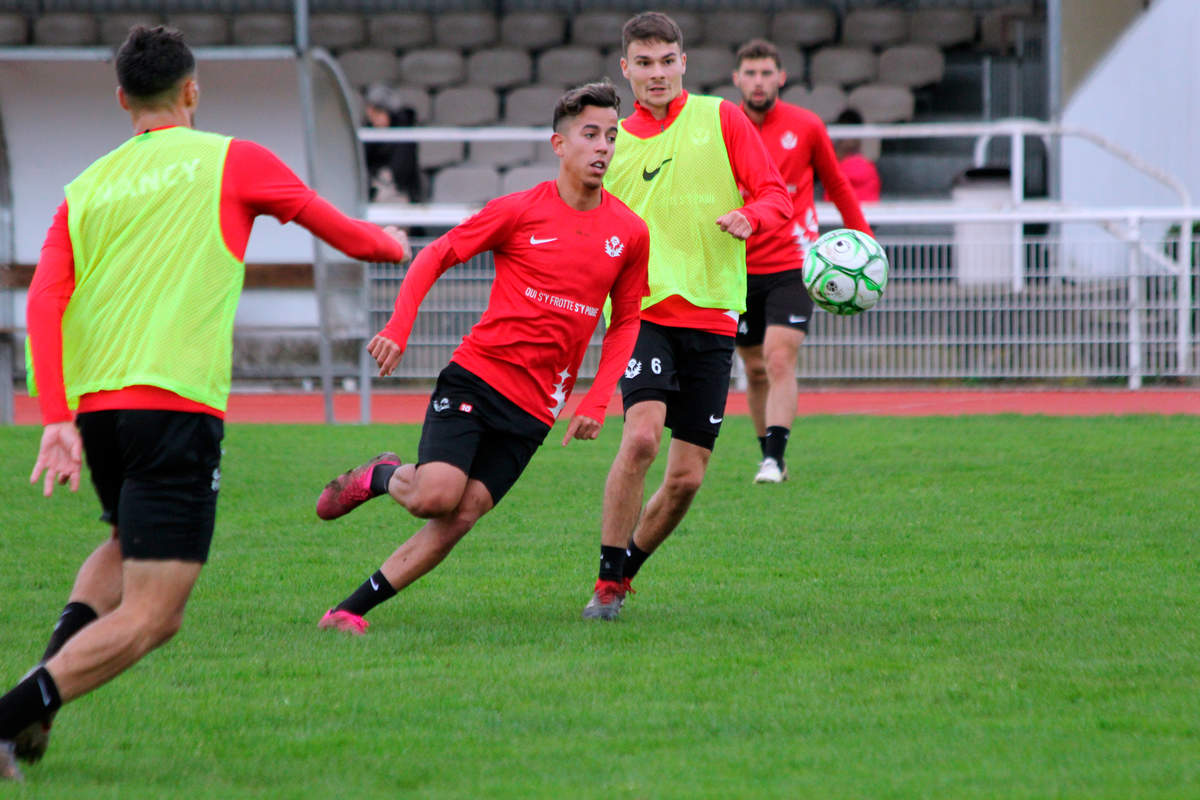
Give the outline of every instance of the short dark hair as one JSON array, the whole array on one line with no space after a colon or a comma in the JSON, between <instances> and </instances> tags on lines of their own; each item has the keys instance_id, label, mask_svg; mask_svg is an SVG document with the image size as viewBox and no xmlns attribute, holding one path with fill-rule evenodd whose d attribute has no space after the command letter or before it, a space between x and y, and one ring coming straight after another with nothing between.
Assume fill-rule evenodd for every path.
<instances>
[{"instance_id":1,"label":"short dark hair","mask_svg":"<svg viewBox=\"0 0 1200 800\"><path fill-rule=\"evenodd\" d=\"M180 81L195 72L195 60L191 51L184 42L182 33L171 27L135 25L116 53L116 71L119 85L130 99L141 105L157 105L172 98Z\"/></svg>"},{"instance_id":2,"label":"short dark hair","mask_svg":"<svg viewBox=\"0 0 1200 800\"><path fill-rule=\"evenodd\" d=\"M559 99L554 108L552 126L555 131L559 131L560 122L567 121L579 115L586 106L593 106L603 108L612 108L620 113L620 100L612 83L607 80L585 84L569 90Z\"/></svg>"},{"instance_id":3,"label":"short dark hair","mask_svg":"<svg viewBox=\"0 0 1200 800\"><path fill-rule=\"evenodd\" d=\"M841 112L835 120L835 124L863 124L864 119L860 112L853 108L847 108Z\"/></svg>"},{"instance_id":4,"label":"short dark hair","mask_svg":"<svg viewBox=\"0 0 1200 800\"><path fill-rule=\"evenodd\" d=\"M622 53L627 55L630 44L635 41L658 41L670 44L677 42L682 53L683 46L683 37L681 29L672 18L660 12L649 11L638 14L626 21L622 30Z\"/></svg>"},{"instance_id":5,"label":"short dark hair","mask_svg":"<svg viewBox=\"0 0 1200 800\"><path fill-rule=\"evenodd\" d=\"M782 68L782 64L778 50L772 43L764 39L751 39L745 43L737 50L735 58L735 69L740 68L741 63L745 60L767 58L773 59L777 68Z\"/></svg>"}]
</instances>

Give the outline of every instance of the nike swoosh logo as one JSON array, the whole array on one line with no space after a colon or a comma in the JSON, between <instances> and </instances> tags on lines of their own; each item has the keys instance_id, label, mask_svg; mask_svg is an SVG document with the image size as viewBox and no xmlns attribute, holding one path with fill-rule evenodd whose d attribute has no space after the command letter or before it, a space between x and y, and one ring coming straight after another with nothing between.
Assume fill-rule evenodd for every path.
<instances>
[{"instance_id":1,"label":"nike swoosh logo","mask_svg":"<svg viewBox=\"0 0 1200 800\"><path fill-rule=\"evenodd\" d=\"M644 166L642 176L644 181L651 181L660 171L663 165L673 160L671 157L663 160L657 168L653 171L647 171Z\"/></svg>"},{"instance_id":2,"label":"nike swoosh logo","mask_svg":"<svg viewBox=\"0 0 1200 800\"><path fill-rule=\"evenodd\" d=\"M547 238L543 239L538 239L534 236L532 234L529 241L531 245L537 245L546 243L556 241L558 237Z\"/></svg>"},{"instance_id":3,"label":"nike swoosh logo","mask_svg":"<svg viewBox=\"0 0 1200 800\"><path fill-rule=\"evenodd\" d=\"M373 576L370 576L370 583L373 590L378 591L379 587L376 581Z\"/></svg>"},{"instance_id":4,"label":"nike swoosh logo","mask_svg":"<svg viewBox=\"0 0 1200 800\"><path fill-rule=\"evenodd\" d=\"M808 317L801 315L789 315L788 319L789 323L794 324L802 323L806 321Z\"/></svg>"},{"instance_id":5,"label":"nike swoosh logo","mask_svg":"<svg viewBox=\"0 0 1200 800\"><path fill-rule=\"evenodd\" d=\"M717 417L714 415L710 415L709 420L710 424L717 424L722 423L723 417Z\"/></svg>"}]
</instances>

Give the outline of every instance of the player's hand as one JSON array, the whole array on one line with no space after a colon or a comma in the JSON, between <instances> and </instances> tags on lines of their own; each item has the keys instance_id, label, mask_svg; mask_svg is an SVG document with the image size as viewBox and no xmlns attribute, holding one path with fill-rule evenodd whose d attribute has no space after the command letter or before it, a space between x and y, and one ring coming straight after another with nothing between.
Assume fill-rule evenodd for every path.
<instances>
[{"instance_id":1,"label":"player's hand","mask_svg":"<svg viewBox=\"0 0 1200 800\"><path fill-rule=\"evenodd\" d=\"M565 447L571 439L592 440L597 438L602 427L602 422L583 415L576 415L572 417L561 444Z\"/></svg>"},{"instance_id":2,"label":"player's hand","mask_svg":"<svg viewBox=\"0 0 1200 800\"><path fill-rule=\"evenodd\" d=\"M399 243L404 251L404 255L400 263L408 262L412 256L412 249L406 231L394 225L388 225L383 228L383 232Z\"/></svg>"},{"instance_id":3,"label":"player's hand","mask_svg":"<svg viewBox=\"0 0 1200 800\"><path fill-rule=\"evenodd\" d=\"M716 224L725 232L740 240L746 240L754 232L753 227L747 218L738 210L733 210L723 215L716 220Z\"/></svg>"},{"instance_id":4,"label":"player's hand","mask_svg":"<svg viewBox=\"0 0 1200 800\"><path fill-rule=\"evenodd\" d=\"M367 345L368 354L374 357L380 368L379 376L389 376L399 364L403 356L404 348L381 334L376 334Z\"/></svg>"},{"instance_id":5,"label":"player's hand","mask_svg":"<svg viewBox=\"0 0 1200 800\"><path fill-rule=\"evenodd\" d=\"M43 492L44 497L51 497L55 484L64 485L69 483L72 493L78 490L80 479L83 446L80 434L72 421L55 423L45 426L41 440L37 459L30 477L30 483L35 484L44 471Z\"/></svg>"}]
</instances>

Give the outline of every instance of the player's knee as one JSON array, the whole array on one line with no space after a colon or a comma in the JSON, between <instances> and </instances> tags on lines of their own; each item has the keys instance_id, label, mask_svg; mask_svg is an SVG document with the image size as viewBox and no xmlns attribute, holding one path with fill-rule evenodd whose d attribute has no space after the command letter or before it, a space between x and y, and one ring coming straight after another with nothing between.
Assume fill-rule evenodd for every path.
<instances>
[{"instance_id":1,"label":"player's knee","mask_svg":"<svg viewBox=\"0 0 1200 800\"><path fill-rule=\"evenodd\" d=\"M704 474L703 470L686 470L669 474L665 481L667 491L676 499L682 501L690 501L698 492L703 481Z\"/></svg>"},{"instance_id":2,"label":"player's knee","mask_svg":"<svg viewBox=\"0 0 1200 800\"><path fill-rule=\"evenodd\" d=\"M622 450L626 458L635 463L639 464L652 462L657 456L660 443L660 435L651 429L629 430L622 440Z\"/></svg>"},{"instance_id":3,"label":"player's knee","mask_svg":"<svg viewBox=\"0 0 1200 800\"><path fill-rule=\"evenodd\" d=\"M777 350L768 355L764 368L764 376L772 382L790 379L794 379L796 368L796 355L794 351L788 350Z\"/></svg>"},{"instance_id":4,"label":"player's knee","mask_svg":"<svg viewBox=\"0 0 1200 800\"><path fill-rule=\"evenodd\" d=\"M406 507L410 514L419 518L426 519L445 516L455 510L460 498L452 493L444 491L423 492L409 501Z\"/></svg>"}]
</instances>

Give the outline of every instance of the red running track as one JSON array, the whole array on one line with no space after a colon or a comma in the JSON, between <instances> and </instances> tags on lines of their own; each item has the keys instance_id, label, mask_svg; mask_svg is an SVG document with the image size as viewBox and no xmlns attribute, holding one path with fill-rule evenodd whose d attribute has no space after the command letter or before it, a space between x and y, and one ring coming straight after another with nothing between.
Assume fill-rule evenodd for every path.
<instances>
[{"instance_id":1,"label":"red running track","mask_svg":"<svg viewBox=\"0 0 1200 800\"><path fill-rule=\"evenodd\" d=\"M907 416L990 414L1011 414L1067 416L1146 414L1173 414L1200 415L1200 389L1144 389L1136 391L1117 389L1043 390L836 390L800 391L800 414L857 414ZM324 405L321 393L237 393L231 396L226 421L234 423L318 423L324 421ZM376 392L372 398L372 421L383 423L417 423L423 419L429 393ZM359 421L359 395L338 392L334 399L335 418L339 423ZM20 394L15 399L15 421L19 424L39 424L36 400ZM731 392L726 413L740 416L747 413L745 393ZM619 415L621 406L616 396L609 406L609 416ZM566 417L578 401L579 394L567 405Z\"/></svg>"}]
</instances>

